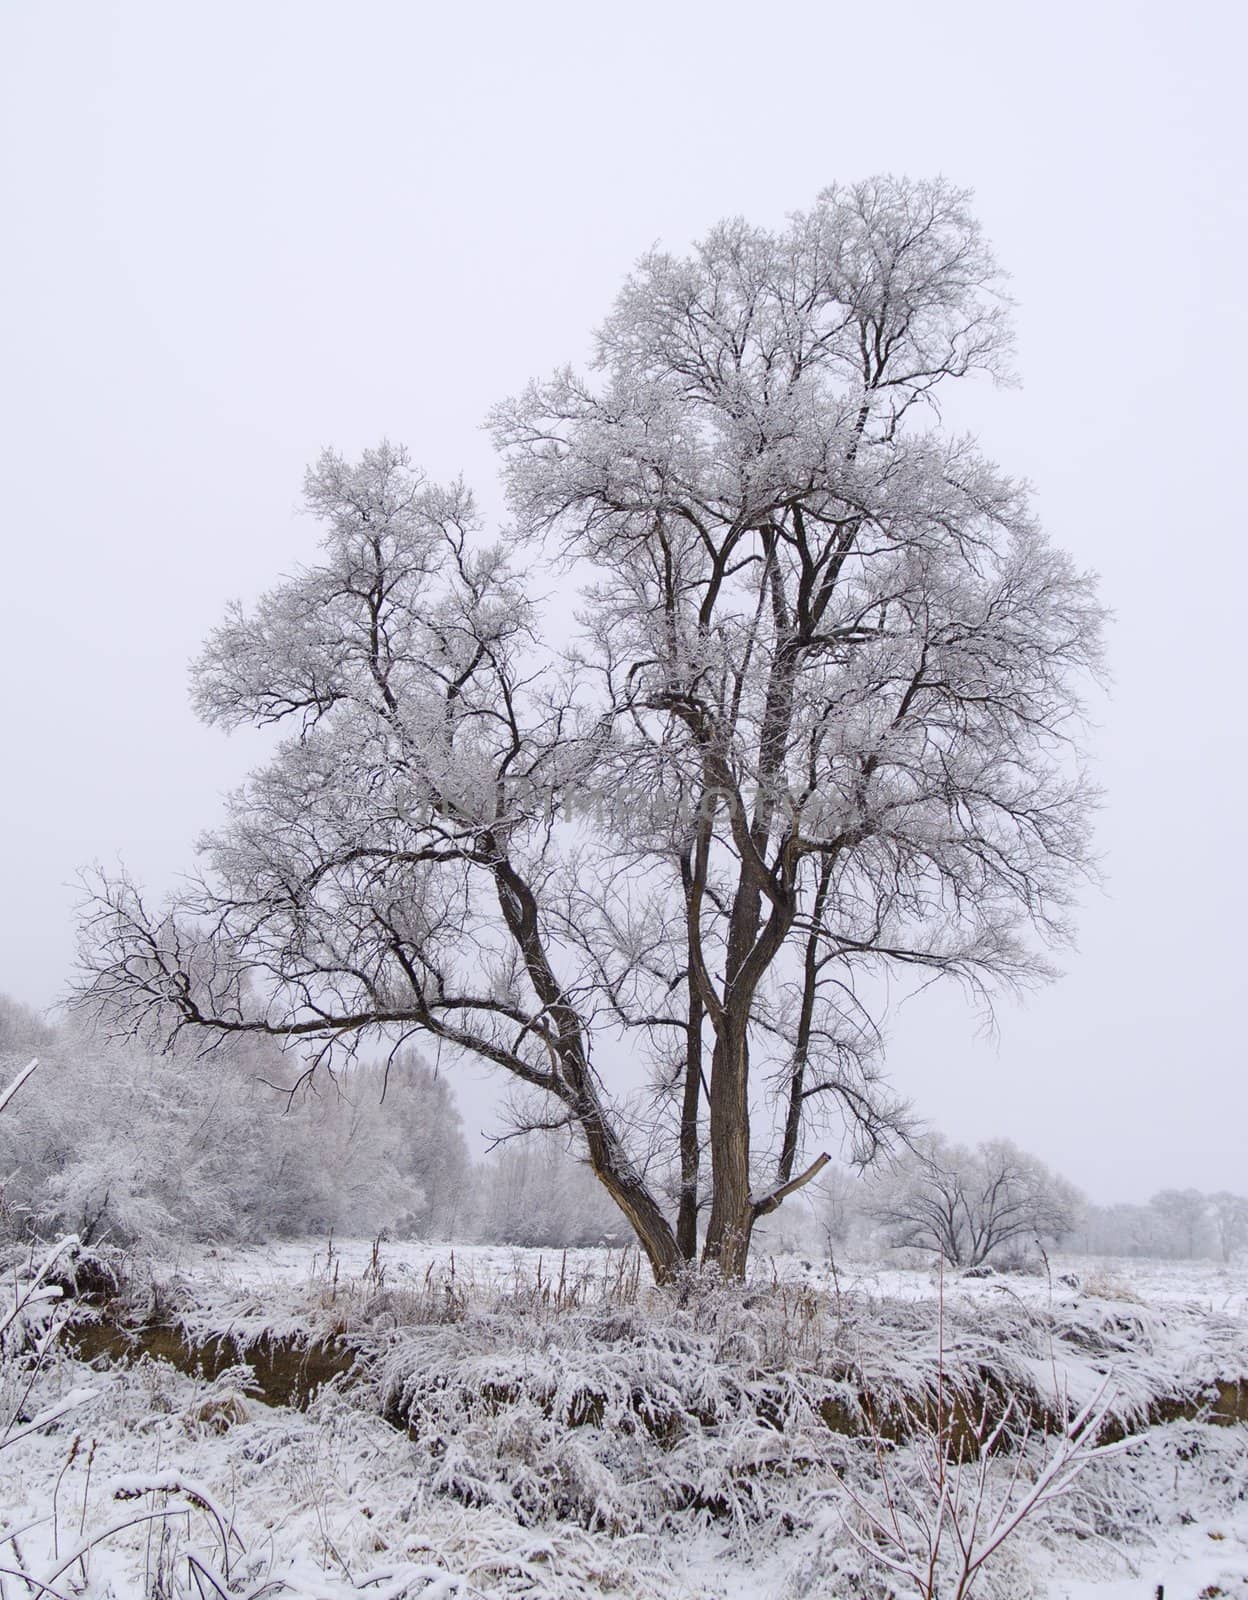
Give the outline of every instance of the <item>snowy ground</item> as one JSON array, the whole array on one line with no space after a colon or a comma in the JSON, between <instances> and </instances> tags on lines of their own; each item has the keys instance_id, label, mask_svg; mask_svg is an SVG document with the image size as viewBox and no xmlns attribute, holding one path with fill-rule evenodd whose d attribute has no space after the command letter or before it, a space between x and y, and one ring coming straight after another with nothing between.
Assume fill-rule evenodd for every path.
<instances>
[{"instance_id":1,"label":"snowy ground","mask_svg":"<svg viewBox=\"0 0 1248 1600\"><path fill-rule=\"evenodd\" d=\"M504 1284L533 1281L540 1271L547 1281L563 1272L575 1278L618 1273L623 1252L612 1249L535 1249L504 1246L431 1244L405 1241L338 1240L321 1238L236 1249L212 1246L187 1246L159 1263L165 1271L180 1271L202 1280L294 1284L339 1272L342 1281L367 1275L377 1252L378 1265L395 1281L422 1282L430 1272L442 1277L454 1270L467 1282ZM1206 1261L1156 1261L1055 1257L1050 1264L1055 1280L1072 1273L1083 1287L1111 1298L1120 1293L1155 1306L1184 1304L1248 1318L1248 1260L1229 1265ZM762 1254L751 1268L755 1277L814 1283L824 1290L864 1293L876 1298L929 1299L936 1291L939 1276L932 1266L909 1270L885 1263L853 1261L830 1263L811 1256ZM979 1280L948 1273L944 1283L948 1292L971 1296L1006 1292L1034 1299L1050 1292L1046 1276L1012 1274Z\"/></svg>"},{"instance_id":2,"label":"snowy ground","mask_svg":"<svg viewBox=\"0 0 1248 1600\"><path fill-rule=\"evenodd\" d=\"M959 1338L974 1362L1012 1320L1058 1313L1061 1333L1043 1361L1016 1350L1010 1358L1072 1393L1098 1364L1081 1361L1085 1335L1124 1328L1123 1388L1154 1381L1158 1363L1223 1377L1248 1351L1248 1271L1204 1264L1053 1262L1053 1276L965 1279L865 1263L836 1266L794 1256L758 1262L757 1309L662 1313L620 1252L518 1250L325 1240L240 1251L190 1249L152 1268L152 1280L195 1309L188 1320L250 1338L261 1329L364 1329L385 1361L420 1394L416 1440L382 1420L376 1386L330 1387L304 1412L259 1403L240 1368L206 1381L150 1360L97 1373L62 1358L30 1399L26 1414L90 1383L99 1393L52 1426L0 1449L0 1565L41 1573L51 1595L230 1595L490 1597L673 1596L680 1600L885 1600L846 1556L840 1484L870 1467L859 1446L793 1414L780 1431L734 1423L724 1374L773 1370L795 1385L834 1331L883 1382L929 1356L931 1304L944 1292L951 1364ZM975 1592L983 1597L1118 1600L1196 1600L1248 1593L1248 1430L1181 1420L1152 1428L1136 1449L1091 1468L1078 1538L1068 1528L1025 1529ZM670 1393L700 1383L709 1423L658 1447L627 1408L639 1385ZM562 1427L540 1384L605 1387L593 1329L599 1329L625 1399L589 1425ZM113 1519L179 1505L178 1516L125 1529L77 1564L69 1560L84 1537ZM659 1471L702 1492L684 1510ZM414 1342L399 1324L406 1306L426 1319ZM720 1485L727 1508L708 1515L706 1484ZM4 1598L37 1592L0 1572ZM224 1545L206 1506L215 1506L230 1531Z\"/></svg>"}]
</instances>

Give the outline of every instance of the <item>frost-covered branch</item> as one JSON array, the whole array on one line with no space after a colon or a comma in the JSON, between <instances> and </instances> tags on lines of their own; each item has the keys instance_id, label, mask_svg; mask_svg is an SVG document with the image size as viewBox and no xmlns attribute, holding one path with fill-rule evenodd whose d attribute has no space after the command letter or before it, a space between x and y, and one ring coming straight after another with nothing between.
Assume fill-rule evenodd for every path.
<instances>
[{"instance_id":1,"label":"frost-covered branch","mask_svg":"<svg viewBox=\"0 0 1248 1600\"><path fill-rule=\"evenodd\" d=\"M674 1276L699 1251L731 1276L744 1271L758 1192L783 1198L831 1107L846 1116L866 1153L888 1145L905 1120L874 1062L884 1018L860 1015L855 979L899 967L958 980L981 1000L1052 976L1044 945L1067 940L1078 883L1091 871L1090 790L1076 751L1083 683L1098 667L1101 614L1093 583L1038 530L1022 487L939 419L940 392L976 370L1006 376L1009 339L997 269L963 193L942 181L877 180L828 190L780 231L723 223L686 260L658 252L642 260L601 329L591 374L562 370L499 407L493 417L513 518L503 538L487 538L464 485L433 486L387 443L351 462L327 452L307 474L306 497L323 530L320 558L248 607L233 606L194 668L195 706L210 723L278 725L286 739L230 803L224 825L201 843L202 876L167 906L151 907L125 879L95 887L83 928L84 1002L116 1026L306 1041L321 1055L420 1037L492 1064L539 1098L535 1121L571 1119L589 1162L638 1232L659 1277ZM561 561L581 587L576 641L558 649L567 593L543 600L532 576ZM612 1060L641 1053L655 1089L649 1113L610 1089Z\"/></svg>"}]
</instances>

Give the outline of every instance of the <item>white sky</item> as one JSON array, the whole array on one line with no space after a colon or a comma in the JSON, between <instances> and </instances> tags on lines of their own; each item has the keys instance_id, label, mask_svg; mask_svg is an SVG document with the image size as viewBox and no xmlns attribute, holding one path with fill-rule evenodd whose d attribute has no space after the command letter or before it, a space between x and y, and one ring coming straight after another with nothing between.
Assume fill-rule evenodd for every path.
<instances>
[{"instance_id":1,"label":"white sky","mask_svg":"<svg viewBox=\"0 0 1248 1600\"><path fill-rule=\"evenodd\" d=\"M1232 4L776 3L429 5L399 0L0 1L0 502L4 534L0 679L7 758L0 793L0 988L41 1007L62 992L72 952L76 868L120 857L152 886L167 886L258 747L199 728L186 704L185 665L229 596L250 596L311 551L314 529L294 513L304 464L327 443L351 453L388 433L438 477L464 470L489 506L499 504L482 418L489 404L562 361L580 357L633 259L655 241L680 249L725 213L776 223L828 183L890 170L969 184L1018 298L1022 391L978 395L975 425L1004 466L1032 479L1051 534L1104 576L1116 687L1097 715L1108 893L1090 898L1066 979L1023 1008L1004 1007L997 1042L984 1042L956 994L913 1003L892 1032L891 1072L924 1114L959 1138L1009 1133L1102 1198L1141 1198L1167 1182L1248 1190L1246 1056L1242 1030L1244 517L1234 462L1243 455L1244 267L1243 10Z\"/></svg>"}]
</instances>

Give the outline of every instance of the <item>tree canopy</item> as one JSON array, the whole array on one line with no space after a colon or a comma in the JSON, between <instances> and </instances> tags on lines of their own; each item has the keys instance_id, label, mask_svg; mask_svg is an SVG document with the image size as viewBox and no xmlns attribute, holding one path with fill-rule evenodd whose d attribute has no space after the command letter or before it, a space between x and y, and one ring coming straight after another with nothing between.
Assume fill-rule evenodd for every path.
<instances>
[{"instance_id":1,"label":"tree canopy","mask_svg":"<svg viewBox=\"0 0 1248 1600\"><path fill-rule=\"evenodd\" d=\"M778 232L730 220L684 258L656 251L641 261L600 330L590 373L562 369L493 413L513 522L488 538L465 486L433 486L389 443L352 462L328 451L307 474L307 501L323 528L320 558L250 606L233 606L194 668L195 708L217 726L280 723L287 735L202 845L200 877L158 908L124 877L97 880L84 925L85 994L121 1025L282 1036L330 1053L378 1036L487 1060L512 1078L522 1119L570 1130L664 1279L702 1252L731 1276L743 1272L753 1223L809 1175L825 1114L839 1110L865 1156L894 1134L904 1113L879 1075L878 1021L862 998L861 976L900 966L990 989L1046 977L1043 943L1066 936L1074 886L1089 864L1089 790L1075 749L1081 681L1098 660L1100 613L1092 580L1045 540L1022 487L940 420L946 386L981 372L1006 377L1009 331L998 271L963 194L946 183L880 179L830 190ZM648 1094L612 1088L620 1051L648 1064ZM580 598L574 639L556 643L574 586Z\"/></svg>"}]
</instances>

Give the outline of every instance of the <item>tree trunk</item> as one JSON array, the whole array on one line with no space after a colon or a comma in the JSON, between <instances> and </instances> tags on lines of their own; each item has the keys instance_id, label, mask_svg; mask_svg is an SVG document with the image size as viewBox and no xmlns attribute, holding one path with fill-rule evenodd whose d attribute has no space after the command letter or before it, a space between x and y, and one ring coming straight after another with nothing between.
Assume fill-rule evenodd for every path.
<instances>
[{"instance_id":1,"label":"tree trunk","mask_svg":"<svg viewBox=\"0 0 1248 1600\"><path fill-rule=\"evenodd\" d=\"M807 939L803 964L803 988L791 1068L788 1109L777 1170L778 1181L783 1185L791 1180L799 1146L805 1096L805 1074L808 1063L819 974L819 938L834 861L829 857L821 863L814 905L811 916L812 930Z\"/></svg>"},{"instance_id":2,"label":"tree trunk","mask_svg":"<svg viewBox=\"0 0 1248 1600\"><path fill-rule=\"evenodd\" d=\"M668 1220L635 1174L618 1169L609 1159L604 1160L601 1144L590 1140L590 1165L632 1227L649 1261L656 1284L662 1285L675 1281L685 1268L686 1262Z\"/></svg>"},{"instance_id":3,"label":"tree trunk","mask_svg":"<svg viewBox=\"0 0 1248 1600\"><path fill-rule=\"evenodd\" d=\"M581 1017L566 998L558 982L543 943L534 893L488 834L484 842L494 857L492 864L501 912L523 957L532 987L556 1027L550 1048L559 1065L560 1097L584 1133L590 1166L629 1221L647 1255L657 1284L670 1282L682 1272L683 1260L672 1228L631 1161L604 1112L587 1062Z\"/></svg>"},{"instance_id":4,"label":"tree trunk","mask_svg":"<svg viewBox=\"0 0 1248 1600\"><path fill-rule=\"evenodd\" d=\"M754 1213L750 1195L750 1131L748 1109L748 1048L744 1028L734 1019L724 1018L715 1043L710 1094L710 1122L713 1194L708 1232L703 1254L704 1264L716 1264L726 1278L740 1280L745 1274Z\"/></svg>"},{"instance_id":5,"label":"tree trunk","mask_svg":"<svg viewBox=\"0 0 1248 1600\"><path fill-rule=\"evenodd\" d=\"M689 1009L686 1060L680 1131L680 1192L676 1233L678 1246L684 1261L695 1261L697 1253L698 1187L700 1161L699 1116L702 1075L702 1030L703 1008L700 996L691 977L689 987Z\"/></svg>"}]
</instances>

